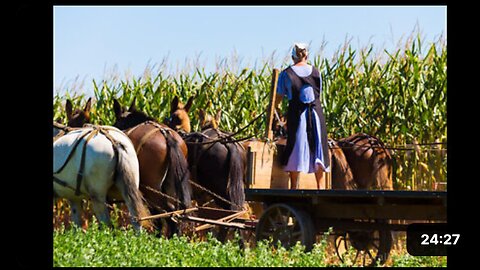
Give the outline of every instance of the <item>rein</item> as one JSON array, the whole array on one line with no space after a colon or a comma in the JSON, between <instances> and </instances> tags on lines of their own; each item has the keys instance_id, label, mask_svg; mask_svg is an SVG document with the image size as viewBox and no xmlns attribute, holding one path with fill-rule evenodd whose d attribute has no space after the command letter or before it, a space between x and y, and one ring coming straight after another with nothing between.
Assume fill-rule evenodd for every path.
<instances>
[{"instance_id":1,"label":"rein","mask_svg":"<svg viewBox=\"0 0 480 270\"><path fill-rule=\"evenodd\" d=\"M237 131L233 133L226 135L219 136L219 138L218 139L206 142L185 142L188 144L213 144L219 142L224 143L228 143L237 142L249 139L255 136L256 135L250 135L246 137L239 139L232 140L228 140L241 132L250 126L264 114L265 114L265 111L264 111L256 117L245 126ZM209 137L205 135L208 139ZM188 136L188 135L189 134L185 135Z\"/></svg>"}]
</instances>

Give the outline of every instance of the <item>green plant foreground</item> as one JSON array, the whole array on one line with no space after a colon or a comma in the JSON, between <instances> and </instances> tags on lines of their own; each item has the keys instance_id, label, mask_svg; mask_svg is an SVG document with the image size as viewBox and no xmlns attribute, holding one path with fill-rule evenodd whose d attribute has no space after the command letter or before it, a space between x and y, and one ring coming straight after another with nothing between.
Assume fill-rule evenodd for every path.
<instances>
[{"instance_id":1,"label":"green plant foreground","mask_svg":"<svg viewBox=\"0 0 480 270\"><path fill-rule=\"evenodd\" d=\"M94 225L84 231L76 229L65 230L61 229L54 231L53 236L54 243L53 256L54 267L105 266L132 267L164 266L169 267L181 266L216 267L259 267L264 266L269 267L288 266L295 267L344 266L335 257L334 251L328 250L326 240L316 243L312 252L304 252L303 246L298 245L288 251L281 247L271 247L265 242L259 242L255 248L241 248L234 240L223 244L219 242L209 235L206 241L193 240L183 236L179 237L175 236L171 239L159 238L147 233L136 234L132 229L122 230L118 229L112 230L103 230ZM389 266L402 267L421 267L425 266L446 267L446 257L414 257L407 254L396 254L392 252Z\"/></svg>"}]
</instances>

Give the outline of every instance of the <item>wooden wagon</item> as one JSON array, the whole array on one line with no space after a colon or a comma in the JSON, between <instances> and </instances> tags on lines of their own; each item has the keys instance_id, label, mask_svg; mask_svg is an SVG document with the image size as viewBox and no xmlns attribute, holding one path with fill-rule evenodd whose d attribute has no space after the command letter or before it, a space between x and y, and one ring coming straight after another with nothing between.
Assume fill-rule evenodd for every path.
<instances>
[{"instance_id":1,"label":"wooden wagon","mask_svg":"<svg viewBox=\"0 0 480 270\"><path fill-rule=\"evenodd\" d=\"M274 142L271 129L274 115L272 103L275 99L276 70L274 71L269 107L267 111L267 141L253 140L244 143L247 153L246 185L245 192L250 211L235 211L204 207L198 207L188 210L197 213L195 217L188 215L188 211L182 210L175 212L180 219L202 223L195 231L199 231L215 226L220 226L255 231L257 241L270 238L286 247L291 247L299 241L308 250L312 249L316 236L328 232L335 237L335 250L342 261L346 250L351 246L357 251L353 263L363 255L363 264L373 265L377 262L385 262L392 247L392 231L406 231L409 223L416 222L447 222L447 192L375 190L332 190L331 176L327 173L318 190L314 174L300 174L299 187L295 190L289 189L289 175L281 168L280 160L286 141L281 139ZM160 214L165 216L170 214Z\"/></svg>"}]
</instances>

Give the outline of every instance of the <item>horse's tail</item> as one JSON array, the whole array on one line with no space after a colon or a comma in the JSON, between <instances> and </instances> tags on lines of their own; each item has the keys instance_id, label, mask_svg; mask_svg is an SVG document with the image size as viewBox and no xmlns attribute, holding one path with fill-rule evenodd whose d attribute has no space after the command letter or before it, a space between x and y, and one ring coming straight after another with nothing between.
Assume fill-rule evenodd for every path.
<instances>
[{"instance_id":1,"label":"horse's tail","mask_svg":"<svg viewBox=\"0 0 480 270\"><path fill-rule=\"evenodd\" d=\"M244 185L244 161L242 155L238 149L236 143L232 142L228 142L224 145L227 147L229 158L229 172L227 186L227 193L230 201L236 205L231 207L232 210L241 210L245 202Z\"/></svg>"},{"instance_id":2,"label":"horse's tail","mask_svg":"<svg viewBox=\"0 0 480 270\"><path fill-rule=\"evenodd\" d=\"M149 216L150 212L144 203L144 199L139 189L139 178L138 161L134 152L130 156L126 148L122 144L118 143L116 147L118 159L115 174L115 184L120 191L124 199L132 218L132 223L137 230L141 226L150 231L153 229L153 224L147 220L139 222L136 220L142 217Z\"/></svg>"},{"instance_id":3,"label":"horse's tail","mask_svg":"<svg viewBox=\"0 0 480 270\"><path fill-rule=\"evenodd\" d=\"M333 145L330 149L331 159L331 169L332 189L338 189L343 190L345 189L350 190L355 188L353 174L345 156L343 151L335 141L332 141Z\"/></svg>"},{"instance_id":4,"label":"horse's tail","mask_svg":"<svg viewBox=\"0 0 480 270\"><path fill-rule=\"evenodd\" d=\"M188 167L188 163L186 158L181 149L179 143L169 131L164 134L167 142L168 161L168 170L166 180L169 183L174 183L174 185L177 195L182 203L182 208L191 206L191 196L190 173Z\"/></svg>"}]
</instances>

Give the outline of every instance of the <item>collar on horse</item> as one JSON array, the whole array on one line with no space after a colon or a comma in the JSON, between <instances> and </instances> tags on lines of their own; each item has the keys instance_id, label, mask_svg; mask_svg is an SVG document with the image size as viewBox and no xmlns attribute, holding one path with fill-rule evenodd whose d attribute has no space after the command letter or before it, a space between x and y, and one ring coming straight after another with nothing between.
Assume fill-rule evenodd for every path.
<instances>
[{"instance_id":1,"label":"collar on horse","mask_svg":"<svg viewBox=\"0 0 480 270\"><path fill-rule=\"evenodd\" d=\"M88 143L93 137L99 133L103 134L112 144L114 152L115 160L115 164L114 168L116 168L118 161L118 146L124 146L110 135L108 131L113 129L104 126L92 125L88 124L83 126L93 128L83 133L75 142L70 153L67 158L63 165L56 171L52 174L57 174L61 172L72 157L77 147L82 140L84 138L88 135L82 148L81 157L81 161L78 173L77 174L75 194L77 197L81 193L80 189L83 178L85 162L85 157L86 147ZM61 185L68 187L68 184L54 176L53 175L53 181ZM78 130L82 128L71 128L64 126L63 128L68 132L74 130ZM62 136L66 134L65 132ZM114 179L116 178L114 174Z\"/></svg>"}]
</instances>

